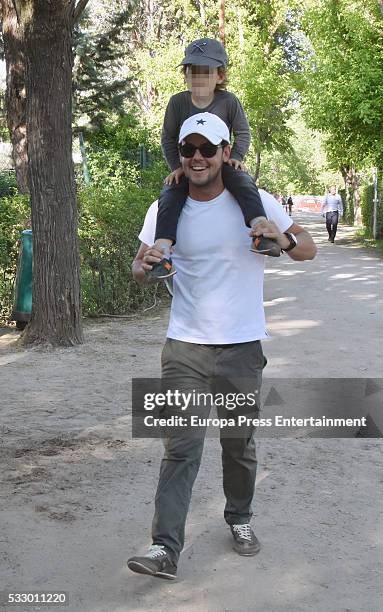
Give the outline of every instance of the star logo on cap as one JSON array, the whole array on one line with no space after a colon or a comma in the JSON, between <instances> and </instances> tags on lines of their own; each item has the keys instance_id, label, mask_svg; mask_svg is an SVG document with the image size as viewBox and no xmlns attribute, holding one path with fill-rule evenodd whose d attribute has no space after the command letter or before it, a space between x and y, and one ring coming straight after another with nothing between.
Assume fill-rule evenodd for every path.
<instances>
[{"instance_id":1,"label":"star logo on cap","mask_svg":"<svg viewBox=\"0 0 383 612\"><path fill-rule=\"evenodd\" d=\"M202 124L200 125L204 125L205 122L206 124L206 120L202 119L198 120L197 121L197 125Z\"/></svg>"}]
</instances>

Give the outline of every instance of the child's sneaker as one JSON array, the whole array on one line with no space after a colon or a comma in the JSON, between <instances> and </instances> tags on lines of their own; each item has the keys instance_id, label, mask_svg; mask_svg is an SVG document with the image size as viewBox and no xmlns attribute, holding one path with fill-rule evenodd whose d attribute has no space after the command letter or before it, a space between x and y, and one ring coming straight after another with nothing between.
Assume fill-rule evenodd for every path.
<instances>
[{"instance_id":1,"label":"child's sneaker","mask_svg":"<svg viewBox=\"0 0 383 612\"><path fill-rule=\"evenodd\" d=\"M261 235L262 236L257 236L253 238L251 251L257 253L274 257L279 257L281 254L281 248L275 240Z\"/></svg>"},{"instance_id":2,"label":"child's sneaker","mask_svg":"<svg viewBox=\"0 0 383 612\"><path fill-rule=\"evenodd\" d=\"M173 266L171 258L164 258L159 262L154 264L151 271L148 272L147 275L150 278L154 280L166 279L174 275L176 271Z\"/></svg>"}]
</instances>

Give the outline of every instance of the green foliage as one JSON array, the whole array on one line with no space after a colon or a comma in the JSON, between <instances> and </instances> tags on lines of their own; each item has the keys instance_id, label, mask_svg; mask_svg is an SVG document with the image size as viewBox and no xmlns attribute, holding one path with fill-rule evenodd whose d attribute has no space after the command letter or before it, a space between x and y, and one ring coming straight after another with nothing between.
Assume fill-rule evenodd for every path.
<instances>
[{"instance_id":1,"label":"green foliage","mask_svg":"<svg viewBox=\"0 0 383 612\"><path fill-rule=\"evenodd\" d=\"M83 309L86 314L108 313L113 314L124 313L152 302L156 289L154 286L142 288L132 279L131 266L139 244L138 236L148 207L158 197L167 169L159 148L151 140L151 134L148 129L139 125L135 115L131 113L115 119L110 118L96 131L87 133L86 145L92 183L89 187L84 187L79 191L80 212L80 243ZM139 163L139 144L151 149L149 155L150 166L146 169L141 169Z\"/></svg>"},{"instance_id":2,"label":"green foliage","mask_svg":"<svg viewBox=\"0 0 383 612\"><path fill-rule=\"evenodd\" d=\"M152 303L156 290L153 286L142 288L138 286L132 278L131 265L139 244L138 238L148 206L155 199L156 195L151 187L141 187L130 185L124 188L111 190L100 187L90 187L81 191L79 195L81 215L80 220L80 243L83 309L85 314L113 313L124 313Z\"/></svg>"},{"instance_id":3,"label":"green foliage","mask_svg":"<svg viewBox=\"0 0 383 612\"><path fill-rule=\"evenodd\" d=\"M125 159L122 159L120 154L116 151L105 149L97 150L93 149L88 152L88 165L92 181L99 185L104 185L106 190L112 190L122 187L128 183L135 183L138 179L139 173L137 165Z\"/></svg>"},{"instance_id":4,"label":"green foliage","mask_svg":"<svg viewBox=\"0 0 383 612\"><path fill-rule=\"evenodd\" d=\"M140 48L150 48L154 41L178 41L181 48L187 45L193 40L207 36L218 38L219 32L217 0L204 0L200 2L191 2L184 0L164 0L160 3L141 2L137 3L135 27L136 39Z\"/></svg>"},{"instance_id":5,"label":"green foliage","mask_svg":"<svg viewBox=\"0 0 383 612\"><path fill-rule=\"evenodd\" d=\"M347 224L353 225L354 221L354 202L353 195L352 191L349 186L345 189L338 189L338 193L342 199L343 209L343 219Z\"/></svg>"},{"instance_id":6,"label":"green foliage","mask_svg":"<svg viewBox=\"0 0 383 612\"><path fill-rule=\"evenodd\" d=\"M95 150L105 150L114 151L118 153L122 159L133 161L137 161L135 153L140 143L148 144L151 139L151 135L148 129L141 124L137 117L138 110L132 111L119 117L109 116L97 130L85 132L86 136L87 146L94 147Z\"/></svg>"},{"instance_id":7,"label":"green foliage","mask_svg":"<svg viewBox=\"0 0 383 612\"><path fill-rule=\"evenodd\" d=\"M115 6L109 6L99 13L99 23L92 23L91 15L94 11L86 10L82 19L76 26L74 34L74 42L75 58L73 76L74 110L75 121L81 118L94 127L100 127L111 112L123 115L125 99L132 96L132 81L133 75L125 70L122 50L126 37L131 36L132 26L132 15L136 3L127 1L124 7Z\"/></svg>"},{"instance_id":8,"label":"green foliage","mask_svg":"<svg viewBox=\"0 0 383 612\"><path fill-rule=\"evenodd\" d=\"M144 145L147 151L150 147L150 160L157 159L161 156L159 145L150 145L151 137L148 129L140 126L134 114L130 113L115 120L110 119L104 123L100 129L86 134L86 149L89 169L92 183L108 190L122 189L129 184L137 184L140 179L139 146Z\"/></svg>"},{"instance_id":9,"label":"green foliage","mask_svg":"<svg viewBox=\"0 0 383 612\"><path fill-rule=\"evenodd\" d=\"M288 122L294 111L293 103L295 92L295 73L298 68L299 50L295 34L296 26L294 14L296 3L277 0L256 2L252 0L249 2L241 2L239 6L230 4L227 12L229 16L227 43L229 55L231 59L230 86L239 97L247 114L252 132L252 146L249 157L248 163L254 167L254 158L257 152L258 159L264 160L265 151L292 154L291 139L293 134Z\"/></svg>"},{"instance_id":10,"label":"green foliage","mask_svg":"<svg viewBox=\"0 0 383 612\"><path fill-rule=\"evenodd\" d=\"M28 197L19 195L4 197L0 197L0 320L4 322L9 316L12 308L13 292L19 248L19 240L21 231L29 226L30 212Z\"/></svg>"},{"instance_id":11,"label":"green foliage","mask_svg":"<svg viewBox=\"0 0 383 612\"><path fill-rule=\"evenodd\" d=\"M146 212L151 202L157 198L166 169L163 163L158 162L142 173L142 186L127 184L123 187L95 186L81 189L79 193L80 217L80 225L79 229L83 307L84 314L97 314L101 313L120 314L153 304L155 294L166 295L165 289L153 286L141 288L132 278L131 265L139 244L138 235L141 229ZM13 292L18 256L20 232L29 226L30 211L27 196L17 196L0 199L0 320L5 321L10 314L13 303Z\"/></svg>"},{"instance_id":12,"label":"green foliage","mask_svg":"<svg viewBox=\"0 0 383 612\"><path fill-rule=\"evenodd\" d=\"M231 83L245 108L252 131L253 139L253 146L256 151L262 151L264 148L270 150L274 148L284 151L288 149L291 132L287 126L287 121L291 115L292 110L289 106L292 96L289 75L283 70L283 51L279 48L273 49L266 55L261 48L259 38L256 34L248 35L241 55L232 69Z\"/></svg>"},{"instance_id":13,"label":"green foliage","mask_svg":"<svg viewBox=\"0 0 383 612\"><path fill-rule=\"evenodd\" d=\"M363 224L366 229L367 236L372 237L373 233L373 211L374 205L373 201L374 197L374 184L363 185L361 189L361 207ZM378 186L378 191L379 199L377 215L377 238L383 238L383 179L380 179Z\"/></svg>"},{"instance_id":14,"label":"green foliage","mask_svg":"<svg viewBox=\"0 0 383 612\"><path fill-rule=\"evenodd\" d=\"M297 2L288 2L284 0L263 0L247 3L227 2L225 7L226 27L226 42L229 58L229 89L238 95L248 115L253 137L253 152L273 149L288 150L291 133L286 125L292 111L290 103L293 96L293 72L297 70L299 55L297 40L295 36L296 24L295 13ZM185 89L184 80L178 65L182 58L184 47L194 39L205 36L218 38L218 4L210 0L198 3L187 3L181 0L174 2L165 2L149 16L146 38L141 38L141 46L135 53L138 87L136 93L137 103L143 111L145 120L152 130L152 136L159 141L164 112L170 96ZM141 6L141 15L144 21L148 16Z\"/></svg>"},{"instance_id":15,"label":"green foliage","mask_svg":"<svg viewBox=\"0 0 383 612\"><path fill-rule=\"evenodd\" d=\"M324 190L324 185L319 181L317 169L310 162L307 158L301 156L293 149L284 153L276 152L264 154L261 167L260 180L260 184L270 192L284 194L321 194Z\"/></svg>"},{"instance_id":16,"label":"green foliage","mask_svg":"<svg viewBox=\"0 0 383 612\"><path fill-rule=\"evenodd\" d=\"M310 4L305 16L304 25L312 46L311 56L307 59L305 79L302 94L306 110L306 116L311 126L326 133L327 137L326 147L333 167L337 168L344 164L352 165L360 168L370 165L383 165L383 46L382 42L383 20L377 2L373 0L356 0L352 3L347 0L321 0Z\"/></svg>"},{"instance_id":17,"label":"green foliage","mask_svg":"<svg viewBox=\"0 0 383 612\"><path fill-rule=\"evenodd\" d=\"M137 76L139 80L139 87L136 93L138 103L144 112L145 120L151 132L151 138L159 143L162 123L165 110L170 97L179 91L183 91L186 87L181 69L177 65L181 62L183 55L183 46L171 41L153 41L148 48L139 49L136 54L137 64Z\"/></svg>"},{"instance_id":18,"label":"green foliage","mask_svg":"<svg viewBox=\"0 0 383 612\"><path fill-rule=\"evenodd\" d=\"M151 165L145 170L141 171L141 184L144 188L148 189L153 196L153 200L157 198L160 192L163 187L163 182L165 177L169 172L168 166L162 157L160 157L152 161Z\"/></svg>"},{"instance_id":19,"label":"green foliage","mask_svg":"<svg viewBox=\"0 0 383 612\"><path fill-rule=\"evenodd\" d=\"M139 244L138 237L147 209L152 201L157 198L168 170L164 161L152 155L153 161L147 169L140 172L137 163L121 157L127 157L133 152L137 158L137 149L131 149L141 139L145 140L145 133L127 126L123 121L116 125L107 125L102 133L94 134L91 146L100 145L99 149L90 153L93 184L89 188L79 188L80 224L79 228L83 303L83 314L112 313L123 313L152 304L156 293L165 294L164 290L153 287L140 288L132 279L131 265ZM0 316L4 321L11 311L18 253L18 243L21 230L27 227L30 214L28 199L24 196L0 197ZM8 176L0 177L0 186L12 188L12 183Z\"/></svg>"},{"instance_id":20,"label":"green foliage","mask_svg":"<svg viewBox=\"0 0 383 612\"><path fill-rule=\"evenodd\" d=\"M146 212L151 202L157 198L168 170L162 156L159 146L152 146L149 152L149 168L142 170L139 165L139 144L149 148L151 139L150 131L140 126L132 113L114 120L108 119L98 131L87 133L86 145L92 183L88 188L82 187L79 192L80 212L80 243L83 307L84 314L108 313L113 314L124 313L144 305L151 304L157 290L154 286L141 288L132 280L131 265L139 244L138 237Z\"/></svg>"},{"instance_id":21,"label":"green foliage","mask_svg":"<svg viewBox=\"0 0 383 612\"><path fill-rule=\"evenodd\" d=\"M16 194L17 190L17 182L14 173L8 172L0 173L0 198Z\"/></svg>"}]
</instances>

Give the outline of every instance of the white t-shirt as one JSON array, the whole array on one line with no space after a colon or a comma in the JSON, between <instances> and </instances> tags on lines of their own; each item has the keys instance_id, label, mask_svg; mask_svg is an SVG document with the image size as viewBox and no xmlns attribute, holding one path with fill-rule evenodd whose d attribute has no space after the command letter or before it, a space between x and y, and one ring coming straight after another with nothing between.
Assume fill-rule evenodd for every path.
<instances>
[{"instance_id":1,"label":"white t-shirt","mask_svg":"<svg viewBox=\"0 0 383 612\"><path fill-rule=\"evenodd\" d=\"M263 285L265 256L250 252L251 238L238 203L228 191L224 190L217 198L206 202L194 200L188 197L180 215L177 231L177 240L172 256L177 273L173 278L173 296L167 337L191 343L212 344L231 344L252 341L267 337L263 304ZM276 223L281 232L286 232L293 222L274 197L260 189L261 198L268 219ZM158 204L158 200L149 207L139 238L145 244L152 245L154 241Z\"/></svg>"}]
</instances>

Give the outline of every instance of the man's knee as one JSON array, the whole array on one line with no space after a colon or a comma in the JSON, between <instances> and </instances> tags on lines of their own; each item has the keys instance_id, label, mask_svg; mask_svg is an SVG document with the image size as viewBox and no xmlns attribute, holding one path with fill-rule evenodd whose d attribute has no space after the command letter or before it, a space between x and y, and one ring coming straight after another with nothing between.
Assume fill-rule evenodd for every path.
<instances>
[{"instance_id":1,"label":"man's knee","mask_svg":"<svg viewBox=\"0 0 383 612\"><path fill-rule=\"evenodd\" d=\"M189 463L200 462L202 454L204 441L203 439L190 437L181 439L170 436L165 441L165 451L164 458L168 460L184 462Z\"/></svg>"},{"instance_id":2,"label":"man's knee","mask_svg":"<svg viewBox=\"0 0 383 612\"><path fill-rule=\"evenodd\" d=\"M254 438L252 434L244 437L228 438L222 437L220 441L224 456L227 455L234 459L239 459L244 456L246 456L248 460L250 458L256 461L256 447Z\"/></svg>"}]
</instances>

